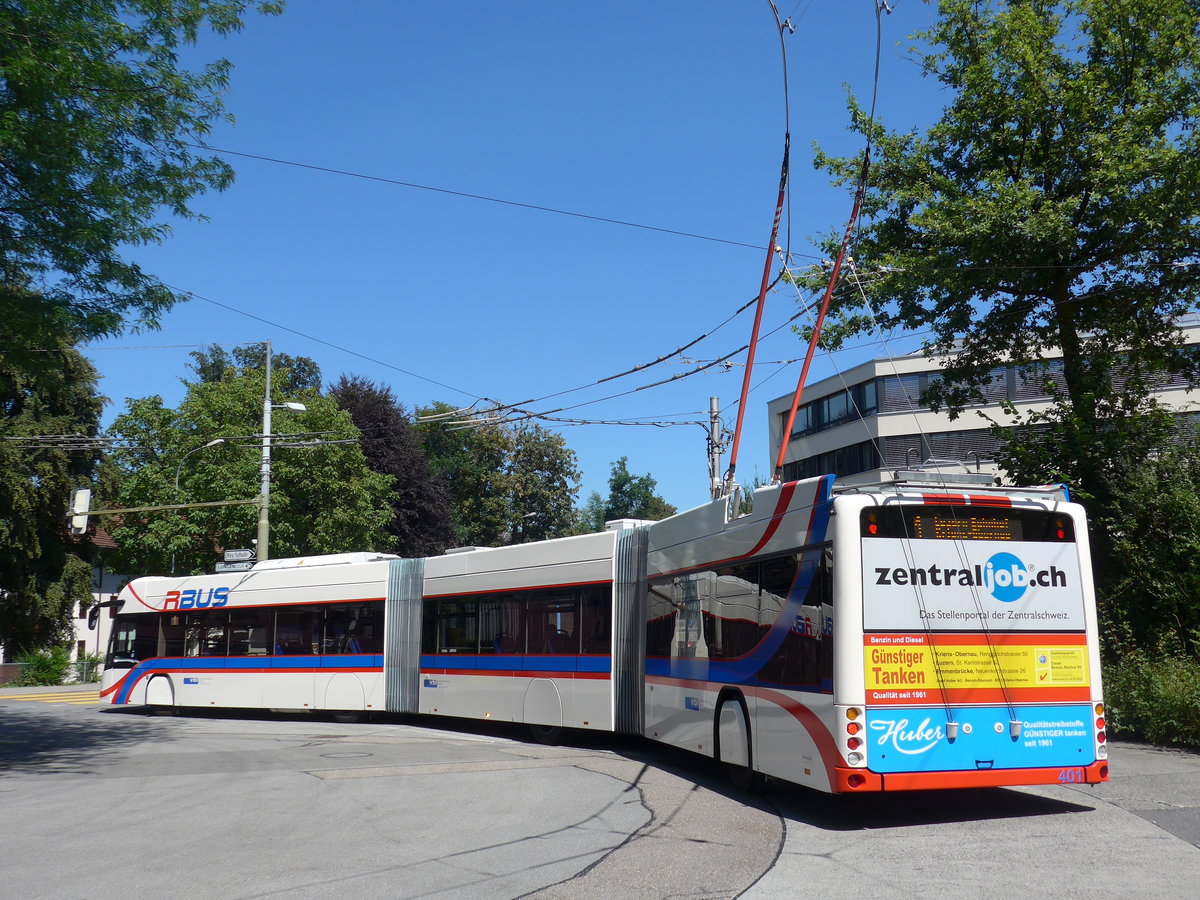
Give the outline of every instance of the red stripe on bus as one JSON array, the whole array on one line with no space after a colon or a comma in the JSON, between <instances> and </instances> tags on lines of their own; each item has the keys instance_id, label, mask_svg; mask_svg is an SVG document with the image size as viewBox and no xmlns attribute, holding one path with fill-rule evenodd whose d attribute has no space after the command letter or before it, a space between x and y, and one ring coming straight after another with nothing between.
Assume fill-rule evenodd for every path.
<instances>
[{"instance_id":1,"label":"red stripe on bus","mask_svg":"<svg viewBox=\"0 0 1200 900\"><path fill-rule=\"evenodd\" d=\"M129 676L130 672L128 672L120 678L117 682L108 688L100 692L99 696L102 698L119 690Z\"/></svg>"},{"instance_id":2,"label":"red stripe on bus","mask_svg":"<svg viewBox=\"0 0 1200 900\"><path fill-rule=\"evenodd\" d=\"M999 507L1012 508L1012 501L1010 497L993 495L970 495L968 499L971 505L989 507Z\"/></svg>"},{"instance_id":3,"label":"red stripe on bus","mask_svg":"<svg viewBox=\"0 0 1200 900\"><path fill-rule=\"evenodd\" d=\"M936 632L931 635L925 634L894 634L890 635L864 634L864 646L975 646L982 645L1042 647L1056 645L1086 646L1088 635L1081 633L1050 633L1016 632L1010 633L988 632L964 633ZM889 638L884 642L881 638Z\"/></svg>"},{"instance_id":4,"label":"red stripe on bus","mask_svg":"<svg viewBox=\"0 0 1200 900\"><path fill-rule=\"evenodd\" d=\"M141 598L133 588L131 583L125 587L133 597L146 608L156 612L160 612L163 611L152 607Z\"/></svg>"},{"instance_id":5,"label":"red stripe on bus","mask_svg":"<svg viewBox=\"0 0 1200 900\"><path fill-rule=\"evenodd\" d=\"M728 685L758 699L777 706L789 714L799 722L816 745L831 785L833 785L836 767L842 763L841 756L831 733L822 719L808 707L796 699L778 690L747 685ZM647 676L645 681L666 686L701 690L712 693L716 693L728 686L723 683L698 681L660 676Z\"/></svg>"},{"instance_id":6,"label":"red stripe on bus","mask_svg":"<svg viewBox=\"0 0 1200 900\"><path fill-rule=\"evenodd\" d=\"M822 719L812 710L789 695L771 689L749 687L744 688L756 697L779 706L795 718L806 730L816 746L821 757L831 788L835 783L836 769L843 761L832 734Z\"/></svg>"},{"instance_id":7,"label":"red stripe on bus","mask_svg":"<svg viewBox=\"0 0 1200 900\"><path fill-rule=\"evenodd\" d=\"M887 791L971 788L1042 784L1094 784L1107 782L1109 778L1108 760L1101 760L1085 766L1065 766L1025 769L998 769L950 771L946 772L869 774L883 783L873 790ZM844 776L864 770L842 769L837 773L841 784ZM861 792L862 788L841 788L849 792ZM1076 779L1064 781L1064 777Z\"/></svg>"},{"instance_id":8,"label":"red stripe on bus","mask_svg":"<svg viewBox=\"0 0 1200 900\"><path fill-rule=\"evenodd\" d=\"M798 482L789 482L782 487L778 501L764 532L756 544L749 550L741 554L718 560L704 562L703 568L710 569L729 564L751 557L769 542L779 528L787 511ZM695 569L695 565L667 572L656 573L655 577L664 577ZM813 510L811 514L808 528L810 533L816 510L816 495L814 491Z\"/></svg>"},{"instance_id":9,"label":"red stripe on bus","mask_svg":"<svg viewBox=\"0 0 1200 900\"><path fill-rule=\"evenodd\" d=\"M1010 703L1089 703L1092 698L1090 685L1061 687L957 688L946 689L926 688L924 697L918 700L911 697L881 698L872 694L907 693L906 691L868 689L866 693L866 704L871 707L899 705L909 707L949 704L958 705L1006 705Z\"/></svg>"}]
</instances>

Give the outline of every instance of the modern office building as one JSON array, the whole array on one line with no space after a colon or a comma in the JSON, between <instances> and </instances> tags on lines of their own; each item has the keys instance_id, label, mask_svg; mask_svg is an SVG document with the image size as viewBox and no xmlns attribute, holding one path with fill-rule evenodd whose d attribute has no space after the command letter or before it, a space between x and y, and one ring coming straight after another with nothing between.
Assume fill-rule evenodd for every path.
<instances>
[{"instance_id":1,"label":"modern office building","mask_svg":"<svg viewBox=\"0 0 1200 900\"><path fill-rule=\"evenodd\" d=\"M897 471L918 468L955 473L997 474L995 457L999 444L988 421L1008 422L1001 408L1002 401L1011 401L1022 414L1049 406L1046 379L1061 380L1062 358L1047 358L1038 378L1026 380L1015 367L997 367L981 401L952 420L945 411L933 412L919 400L931 379L939 378L939 360L919 354L875 359L809 385L795 418L784 466L784 481L834 472L843 483L869 483L892 480ZM1181 414L1200 414L1200 392L1189 390L1183 378L1164 379L1156 394L1158 399ZM768 403L771 459L777 459L792 400L790 393ZM1200 343L1200 318L1191 317L1182 324L1190 342Z\"/></svg>"}]
</instances>

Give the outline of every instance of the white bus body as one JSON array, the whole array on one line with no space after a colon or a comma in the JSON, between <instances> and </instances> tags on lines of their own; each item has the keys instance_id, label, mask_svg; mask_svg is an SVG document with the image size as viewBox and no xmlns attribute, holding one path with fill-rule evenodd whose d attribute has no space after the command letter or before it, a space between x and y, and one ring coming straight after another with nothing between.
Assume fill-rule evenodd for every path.
<instances>
[{"instance_id":1,"label":"white bus body","mask_svg":"<svg viewBox=\"0 0 1200 900\"><path fill-rule=\"evenodd\" d=\"M831 476L758 489L751 514L735 516L723 499L655 523L621 522L607 532L494 549L471 549L422 560L357 554L264 562L241 574L136 580L125 589L101 691L109 702L169 707L235 707L434 714L530 724L545 739L563 727L638 734L721 760L743 775L760 773L826 791L841 792L1106 780L1108 776L1093 593L1084 514L1059 491L892 486L835 493Z\"/></svg>"}]
</instances>

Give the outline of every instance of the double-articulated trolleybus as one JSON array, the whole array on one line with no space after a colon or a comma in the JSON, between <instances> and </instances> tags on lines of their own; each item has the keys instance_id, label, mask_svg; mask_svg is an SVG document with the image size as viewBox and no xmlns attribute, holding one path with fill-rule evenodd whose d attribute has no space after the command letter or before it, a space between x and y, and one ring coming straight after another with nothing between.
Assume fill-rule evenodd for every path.
<instances>
[{"instance_id":1,"label":"double-articulated trolleybus","mask_svg":"<svg viewBox=\"0 0 1200 900\"><path fill-rule=\"evenodd\" d=\"M380 711L526 723L545 741L566 727L640 735L721 760L742 780L759 773L833 793L1105 781L1108 774L1093 587L1084 514L1061 490L932 485L906 480L880 486L834 489L832 476L759 488L745 516L728 497L655 523L615 521L602 533L492 549L472 548L420 560L357 553L261 562L245 573L135 580L122 590L101 696L113 704L325 710L342 717Z\"/></svg>"}]
</instances>

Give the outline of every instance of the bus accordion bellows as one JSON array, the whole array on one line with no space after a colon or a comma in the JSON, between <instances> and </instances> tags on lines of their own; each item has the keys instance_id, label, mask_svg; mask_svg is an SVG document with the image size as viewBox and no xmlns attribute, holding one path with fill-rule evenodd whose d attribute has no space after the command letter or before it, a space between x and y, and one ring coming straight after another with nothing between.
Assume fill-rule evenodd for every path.
<instances>
[{"instance_id":1,"label":"bus accordion bellows","mask_svg":"<svg viewBox=\"0 0 1200 900\"><path fill-rule=\"evenodd\" d=\"M759 488L746 515L727 497L658 522L614 521L605 532L490 549L468 548L423 560L362 553L259 562L246 572L176 578L138 578L123 589L100 692L105 701L165 709L205 707L324 710L345 718L371 712L426 714L529 724L538 738L552 741L563 727L639 735L720 760L744 783L759 774L834 793L1107 781L1108 763L1093 586L1084 513L1059 487L1017 488L898 480L890 484L834 489L833 475Z\"/></svg>"}]
</instances>

